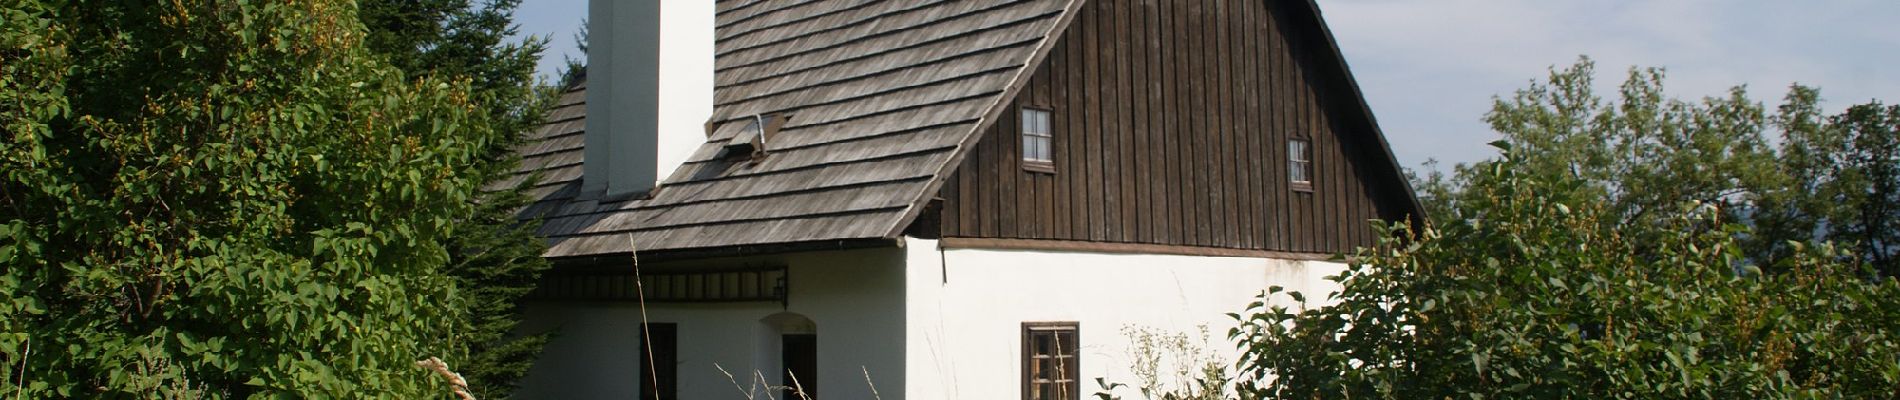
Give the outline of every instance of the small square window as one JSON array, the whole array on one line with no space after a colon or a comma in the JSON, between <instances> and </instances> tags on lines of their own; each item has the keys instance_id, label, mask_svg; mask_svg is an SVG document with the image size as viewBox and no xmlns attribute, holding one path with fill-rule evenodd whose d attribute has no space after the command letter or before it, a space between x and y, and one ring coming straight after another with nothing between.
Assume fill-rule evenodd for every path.
<instances>
[{"instance_id":1,"label":"small square window","mask_svg":"<svg viewBox=\"0 0 1900 400\"><path fill-rule=\"evenodd\" d=\"M1304 139L1290 139L1288 143L1288 159L1289 183L1292 189L1298 191L1311 192L1313 188L1314 173L1312 156L1311 141Z\"/></svg>"},{"instance_id":2,"label":"small square window","mask_svg":"<svg viewBox=\"0 0 1900 400\"><path fill-rule=\"evenodd\" d=\"M1021 130L1021 153L1025 169L1053 171L1053 132L1051 120L1051 112L1046 110L1023 108L1021 118L1022 123Z\"/></svg>"},{"instance_id":3,"label":"small square window","mask_svg":"<svg viewBox=\"0 0 1900 400\"><path fill-rule=\"evenodd\" d=\"M1073 322L1033 322L1023 324L1023 344L1024 354L1023 387L1025 400L1077 400L1081 399L1079 380L1079 354L1078 325Z\"/></svg>"}]
</instances>

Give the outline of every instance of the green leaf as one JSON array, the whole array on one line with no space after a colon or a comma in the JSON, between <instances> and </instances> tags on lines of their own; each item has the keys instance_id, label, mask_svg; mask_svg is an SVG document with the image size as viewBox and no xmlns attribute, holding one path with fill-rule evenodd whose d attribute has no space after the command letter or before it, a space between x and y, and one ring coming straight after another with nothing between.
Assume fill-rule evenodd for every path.
<instances>
[{"instance_id":1,"label":"green leaf","mask_svg":"<svg viewBox=\"0 0 1900 400\"><path fill-rule=\"evenodd\" d=\"M1480 353L1472 353L1470 356L1470 360L1475 371L1479 376L1485 376L1489 366L1490 357L1488 354Z\"/></svg>"}]
</instances>

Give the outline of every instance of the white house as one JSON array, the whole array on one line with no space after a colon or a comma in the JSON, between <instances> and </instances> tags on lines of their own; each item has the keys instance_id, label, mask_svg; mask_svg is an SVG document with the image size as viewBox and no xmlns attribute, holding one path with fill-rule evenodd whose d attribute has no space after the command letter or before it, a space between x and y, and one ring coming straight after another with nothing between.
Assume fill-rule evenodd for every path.
<instances>
[{"instance_id":1,"label":"white house","mask_svg":"<svg viewBox=\"0 0 1900 400\"><path fill-rule=\"evenodd\" d=\"M1324 260L1375 240L1368 219L1406 220L1420 209L1312 0L634 0L592 0L590 68L525 148L521 179L535 179L536 202L521 217L539 222L555 265L529 307L523 330L559 332L524 383L523 398L612 399L710 399L767 398L765 386L797 384L818 399L1079 399L1099 390L1093 379L1135 383L1131 329L1206 337L1211 357L1232 362L1237 353L1223 340L1230 318L1269 285L1323 294L1342 265Z\"/></svg>"}]
</instances>

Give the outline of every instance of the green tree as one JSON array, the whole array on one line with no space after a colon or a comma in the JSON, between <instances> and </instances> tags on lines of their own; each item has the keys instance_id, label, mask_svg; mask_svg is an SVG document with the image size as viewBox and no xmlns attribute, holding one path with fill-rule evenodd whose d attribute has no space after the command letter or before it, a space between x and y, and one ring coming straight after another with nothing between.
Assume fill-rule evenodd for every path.
<instances>
[{"instance_id":1,"label":"green tree","mask_svg":"<svg viewBox=\"0 0 1900 400\"><path fill-rule=\"evenodd\" d=\"M1794 85L1771 123L1781 129L1781 144L1777 154L1776 171L1766 179L1753 183L1757 201L1751 218L1754 229L1746 240L1755 258L1769 263L1791 256L1798 243L1807 243L1826 239L1825 221L1839 216L1840 186L1835 178L1838 167L1845 161L1846 145L1838 131L1827 124L1820 106L1819 89Z\"/></svg>"},{"instance_id":2,"label":"green tree","mask_svg":"<svg viewBox=\"0 0 1900 400\"><path fill-rule=\"evenodd\" d=\"M534 130L542 121L552 93L539 87L534 70L547 41L532 37L518 43L508 39L517 32L511 15L519 5L519 0L491 0L478 4L468 0L361 0L359 18L368 29L367 45L395 66L414 75L431 75L468 80L487 112L480 115L496 131L471 134L508 138L489 142L477 180L486 183L489 190L475 198L475 213L458 220L457 234L443 243L450 249L452 273L472 302L463 312L471 328L462 334L470 347L469 359L453 360L478 397L504 397L526 373L547 339L545 335L517 336L513 331L520 321L518 301L534 288L540 274L550 266L540 256L545 248L530 226L518 222L514 214L531 202L514 171L519 164L520 135L508 135Z\"/></svg>"},{"instance_id":3,"label":"green tree","mask_svg":"<svg viewBox=\"0 0 1900 400\"><path fill-rule=\"evenodd\" d=\"M1817 90L1796 86L1773 117L1742 90L1692 103L1664 98L1660 69L1634 69L1611 103L1593 92L1594 65L1586 59L1508 98L1501 98L1486 119L1501 135L1502 157L1415 178L1424 197L1440 203L1431 207L1435 227L1415 232L1400 224L1387 228L1379 245L1356 252L1337 280L1343 288L1323 305L1307 303L1306 295L1271 289L1249 308L1232 334L1246 354L1239 367L1253 381L1244 395L1277 398L1747 398L1900 397L1900 283L1861 274L1874 261L1863 245L1836 247L1826 240L1867 236L1861 233L1825 235L1859 221L1880 227L1879 187L1865 179L1887 155L1877 138L1893 126L1876 107L1857 107L1840 116L1822 117ZM1784 141L1777 150L1764 137L1779 129Z\"/></svg>"},{"instance_id":4,"label":"green tree","mask_svg":"<svg viewBox=\"0 0 1900 400\"><path fill-rule=\"evenodd\" d=\"M1824 116L1818 89L1795 84L1773 114L1748 96L1745 88L1735 87L1725 96L1689 102L1664 97L1664 72L1659 69L1632 69L1612 101L1595 94L1595 65L1586 57L1571 67L1551 71L1547 81L1537 82L1507 98L1499 98L1485 119L1516 152L1528 175L1576 181L1579 191L1608 203L1603 224L1624 229L1661 223L1680 217L1678 204L1692 200L1719 206L1724 219L1751 227L1741 238L1749 256L1771 266L1794 253L1790 241L1812 245L1828 240L1854 245L1850 255L1870 262L1883 271L1893 271L1896 238L1894 177L1895 119L1878 103L1856 106L1841 115ZM1483 172L1467 165L1454 166L1449 176L1428 164L1428 173L1412 177L1434 220L1459 220L1467 185ZM1779 134L1779 148L1768 139Z\"/></svg>"},{"instance_id":5,"label":"green tree","mask_svg":"<svg viewBox=\"0 0 1900 400\"><path fill-rule=\"evenodd\" d=\"M412 363L430 356L460 359L468 296L450 273L450 240L473 210L494 143L507 140L469 79L407 75L367 49L353 1L248 2L244 1L142 2L0 0L0 213L0 364L7 368L0 391L28 398L61 397L110 398L274 397L415 398L445 395L445 386Z\"/></svg>"},{"instance_id":6,"label":"green tree","mask_svg":"<svg viewBox=\"0 0 1900 400\"><path fill-rule=\"evenodd\" d=\"M1337 280L1344 288L1323 307L1308 303L1305 295L1272 289L1248 310L1232 334L1243 348L1244 395L1265 398L1882 398L1900 395L1900 281L1868 282L1852 273L1860 265L1841 263L1834 248L1796 245L1795 254L1782 261L1780 274L1764 274L1745 255L1736 234L1747 228L1726 222L1716 203L1684 203L1658 224L1614 226L1603 222L1619 214L1581 179L1537 172L1509 146L1501 159L1474 165L1458 211L1468 218L1438 221L1438 226L1415 234L1395 224L1376 247L1360 250Z\"/></svg>"},{"instance_id":7,"label":"green tree","mask_svg":"<svg viewBox=\"0 0 1900 400\"><path fill-rule=\"evenodd\" d=\"M1750 188L1774 175L1776 154L1763 135L1769 126L1762 105L1748 98L1745 88L1734 88L1725 96L1689 102L1665 98L1662 69L1632 69L1618 91L1617 100L1607 103L1595 93L1595 64L1586 57L1567 69L1553 70L1546 83L1535 83L1509 98L1499 98L1485 119L1518 154L1527 172L1548 179L1571 179L1580 185L1578 189L1611 202L1604 223L1619 226L1652 224L1673 219L1681 201L1698 201L1722 205L1725 213L1741 212L1755 200ZM1471 177L1460 176L1445 182L1422 184L1429 189L1449 185L1439 196L1452 198L1448 211L1457 210L1456 186ZM1461 168L1461 176L1478 172ZM1435 217L1458 218L1456 214Z\"/></svg>"},{"instance_id":8,"label":"green tree","mask_svg":"<svg viewBox=\"0 0 1900 400\"><path fill-rule=\"evenodd\" d=\"M1831 118L1830 124L1844 134L1848 148L1844 153L1843 167L1839 168L1834 184L1841 195L1839 203L1844 209L1832 222L1832 239L1855 244L1857 253L1879 271L1878 277L1900 277L1900 105L1884 106L1877 102L1850 107L1846 112Z\"/></svg>"},{"instance_id":9,"label":"green tree","mask_svg":"<svg viewBox=\"0 0 1900 400\"><path fill-rule=\"evenodd\" d=\"M501 91L521 98L523 90L532 90L536 85L534 69L548 42L543 38L531 37L517 43L508 39L518 32L512 14L520 6L520 0L484 0L480 3L470 0L368 0L359 2L359 18L369 30L365 44L401 70L469 78L477 91ZM503 111L496 114L508 115L514 111L527 109L535 103L518 100L491 104ZM529 114L528 118L538 118L539 114Z\"/></svg>"},{"instance_id":10,"label":"green tree","mask_svg":"<svg viewBox=\"0 0 1900 400\"><path fill-rule=\"evenodd\" d=\"M1784 128L1775 179L1763 180L1757 191L1762 194L1755 220L1758 232L1755 239L1764 259L1772 260L1786 255L1789 241L1831 241L1848 245L1853 250L1847 257L1872 264L1879 278L1900 276L1895 254L1900 251L1900 227L1895 221L1900 218L1900 134L1900 107L1884 106L1877 102L1851 106L1844 113L1824 117L1817 107L1818 89L1796 86L1775 122Z\"/></svg>"}]
</instances>

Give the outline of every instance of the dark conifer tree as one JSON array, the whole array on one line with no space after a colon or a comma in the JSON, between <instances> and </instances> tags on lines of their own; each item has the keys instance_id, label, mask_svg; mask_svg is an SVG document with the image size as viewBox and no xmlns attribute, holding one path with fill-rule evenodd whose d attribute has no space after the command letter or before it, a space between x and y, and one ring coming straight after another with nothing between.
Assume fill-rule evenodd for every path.
<instances>
[{"instance_id":1,"label":"dark conifer tree","mask_svg":"<svg viewBox=\"0 0 1900 400\"><path fill-rule=\"evenodd\" d=\"M520 0L361 0L359 17L368 29L367 45L394 65L412 74L431 74L470 81L495 125L521 134L539 126L552 94L535 79L535 66L547 46L544 38L511 41L518 29L512 18ZM470 359L451 363L468 378L477 395L485 398L504 397L526 373L546 340L545 335L518 337L512 332L520 320L517 303L529 292L548 263L539 256L545 248L529 226L517 222L515 212L533 200L524 195L526 179L510 179L520 160L515 151L522 135L498 135L513 139L489 144L487 163L476 169L489 184L487 192L477 200L476 213L459 222L458 235L444 244L452 250L450 270L472 301L465 318L473 330L467 333Z\"/></svg>"}]
</instances>

